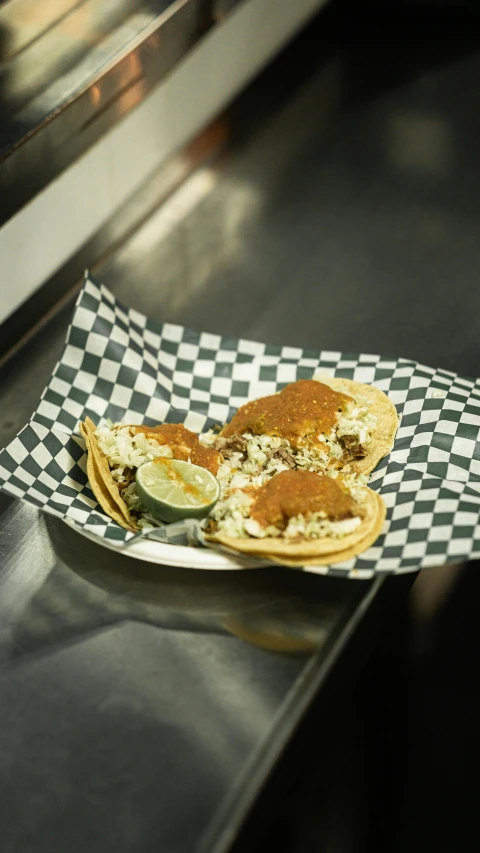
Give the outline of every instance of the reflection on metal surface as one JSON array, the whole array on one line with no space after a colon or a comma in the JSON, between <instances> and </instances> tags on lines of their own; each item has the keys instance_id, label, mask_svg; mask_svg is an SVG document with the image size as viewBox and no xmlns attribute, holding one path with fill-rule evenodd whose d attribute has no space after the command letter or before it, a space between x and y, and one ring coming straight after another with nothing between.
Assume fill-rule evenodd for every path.
<instances>
[{"instance_id":1,"label":"reflection on metal surface","mask_svg":"<svg viewBox=\"0 0 480 853\"><path fill-rule=\"evenodd\" d=\"M205 30L206 0L149 0L86 0L82 4L65 5L66 13L58 18L49 17L47 9L43 31L39 20L37 37L18 41L16 49L4 34L22 28L18 18L9 20L10 2L2 9L4 29L0 26L0 50L3 38L9 58L0 65L0 108L3 120L0 132L0 190L2 197L0 224L85 151L108 129L142 100L199 38ZM28 3L17 0L17 12L29 10Z\"/></svg>"},{"instance_id":2,"label":"reflection on metal surface","mask_svg":"<svg viewBox=\"0 0 480 853\"><path fill-rule=\"evenodd\" d=\"M63 88L63 94L69 94L69 80L76 80L78 85L88 83L90 75L100 72L110 52L110 43L120 45L118 34L122 33L124 48L129 44L128 34L133 37L152 22L152 14L138 8L141 0L110 0L106 3L102 0L87 0L73 8L71 13L44 29L43 33L3 66L0 79L4 118L16 115L30 103L29 114L32 120L44 117L52 107L51 86L60 91L58 80ZM101 52L95 46L100 46Z\"/></svg>"},{"instance_id":3,"label":"reflection on metal surface","mask_svg":"<svg viewBox=\"0 0 480 853\"><path fill-rule=\"evenodd\" d=\"M84 269L88 267L94 274L107 258L119 251L123 242L136 233L143 222L148 226L150 218L157 210L195 170L216 159L227 143L231 129L226 119L218 119L159 168L127 203L123 205L98 233L52 279L41 292L13 317L8 324L3 324L0 342L0 370L5 367L7 361L11 362L13 355L35 334L52 352L51 366L37 378L41 384L45 384L56 356L54 350L59 354L62 344L63 328L59 337L53 336L51 328L47 337L37 336L47 323L67 305L71 303L83 280ZM24 394L20 402L18 396L15 372L12 368L8 373L8 386L3 385L3 405L0 415L0 446L5 446L26 421L37 404L36 394Z\"/></svg>"},{"instance_id":4,"label":"reflection on metal surface","mask_svg":"<svg viewBox=\"0 0 480 853\"><path fill-rule=\"evenodd\" d=\"M15 626L22 621L26 612L47 580L54 557L54 552L45 525L45 518L37 514L30 515L30 536L22 542L22 546L11 551L6 544L17 536L22 511L22 507L16 503L6 504L6 499L2 495L0 506L1 529L0 550L1 623L0 632L0 660L11 654L14 643Z\"/></svg>"},{"instance_id":5,"label":"reflection on metal surface","mask_svg":"<svg viewBox=\"0 0 480 853\"><path fill-rule=\"evenodd\" d=\"M256 620L248 620L247 625L233 621L228 621L225 625L230 632L246 642L263 649L284 654L304 655L309 656L318 646L318 634L321 626L317 626L316 637L292 635L292 627L290 622L286 631L282 632L281 627L267 619L266 624L260 625L256 624ZM253 621L253 626L249 623Z\"/></svg>"},{"instance_id":6,"label":"reflection on metal surface","mask_svg":"<svg viewBox=\"0 0 480 853\"><path fill-rule=\"evenodd\" d=\"M345 596L339 584L325 584L326 597L318 595L319 587L311 576L279 568L250 572L200 572L144 563L112 553L96 543L79 539L78 533L57 519L40 515L32 508L5 500L0 539L1 573L0 621L4 629L9 628L9 637L4 632L0 656L21 657L63 645L88 633L127 620L173 631L236 636L242 641L265 649L285 653L297 652L309 656L318 652L343 615ZM348 601L357 599L357 589L344 590Z\"/></svg>"},{"instance_id":7,"label":"reflection on metal surface","mask_svg":"<svg viewBox=\"0 0 480 853\"><path fill-rule=\"evenodd\" d=\"M465 564L448 564L420 573L412 590L411 597L412 611L415 619L424 622L428 622L436 616L449 595L452 588L458 581L465 568Z\"/></svg>"},{"instance_id":8,"label":"reflection on metal surface","mask_svg":"<svg viewBox=\"0 0 480 853\"><path fill-rule=\"evenodd\" d=\"M0 8L0 31L4 31L3 42L0 54L0 61L5 62L24 49L40 37L78 6L82 5L86 0L43 0L39 4L38 0L7 0Z\"/></svg>"},{"instance_id":9,"label":"reflection on metal surface","mask_svg":"<svg viewBox=\"0 0 480 853\"><path fill-rule=\"evenodd\" d=\"M16 723L24 732L32 718L42 719L43 735L28 751L28 760L43 767L42 748L49 754L49 775L62 772L56 758L63 753L63 735L71 741L70 728L89 732L81 751L88 756L88 774L94 772L111 791L112 763L97 768L95 729L101 719L108 725L101 739L101 750L128 748L129 763L137 757L142 767L142 784L165 785L167 777L162 768L168 763L168 790L175 793L169 817L157 810L156 835L162 849L191 852L221 803L268 739L270 749L281 749L286 732L282 726L279 743L274 747L273 723L281 712L286 725L295 697L302 698L315 672L319 678L326 643L339 635L346 621L371 594L372 585L348 585L279 568L250 573L205 573L137 563L110 553L97 544L81 541L75 532L56 519L39 517L33 508L8 502L4 510L11 524L1 528L2 565L0 588L10 594L0 597L0 623L9 629L0 632L1 686L0 720L10 733L8 756L15 756L17 773L23 773L24 752L14 744L5 711L15 708ZM69 708L64 725L58 727L46 706ZM149 719L156 735L143 744L138 735ZM115 798L118 807L117 785L128 791L136 772L116 781ZM197 822L189 821L185 840L181 830L184 811L198 815ZM155 777L145 777L148 755L155 755ZM28 701L40 670L40 681L50 688L35 691L36 700ZM124 745L131 721L137 736L131 744ZM73 797L81 801L86 791L84 781ZM67 764L73 760L78 773L77 757L65 752ZM27 547L37 551L36 560L29 560ZM260 784L250 769L249 786ZM168 846L169 832L175 836L175 848ZM7 754L2 750L0 781ZM7 693L13 680L16 698ZM192 782L192 791L185 785L185 773ZM211 793L204 800L198 790ZM149 810L143 800L141 814ZM123 733L119 742L118 719ZM174 727L167 735L167 723Z\"/></svg>"},{"instance_id":10,"label":"reflection on metal surface","mask_svg":"<svg viewBox=\"0 0 480 853\"><path fill-rule=\"evenodd\" d=\"M91 101L93 106L96 107L99 105L101 98L101 91L99 86L95 85L91 87L90 94Z\"/></svg>"},{"instance_id":11,"label":"reflection on metal surface","mask_svg":"<svg viewBox=\"0 0 480 853\"><path fill-rule=\"evenodd\" d=\"M167 238L178 227L181 222L212 190L217 180L217 176L214 170L207 167L195 173L183 183L149 220L145 225L132 239L129 245L131 251L130 262L135 263L151 251L158 243Z\"/></svg>"},{"instance_id":12,"label":"reflection on metal surface","mask_svg":"<svg viewBox=\"0 0 480 853\"><path fill-rule=\"evenodd\" d=\"M211 223L212 231L208 229L201 247L192 239L188 229L183 229L181 223L189 221L190 217L213 214L208 198L214 191L221 177L221 170L207 167L194 174L155 212L147 223L129 240L124 252L120 250L117 256L118 261L133 271L138 264L142 265L146 257L162 252L162 245L168 252L173 245L172 236L180 254L184 256L182 284L172 289L168 298L177 313L187 306L194 295L200 294L214 274L236 257L241 257L252 224L260 213L262 198L254 184L240 177L230 177L228 181L228 202Z\"/></svg>"},{"instance_id":13,"label":"reflection on metal surface","mask_svg":"<svg viewBox=\"0 0 480 853\"><path fill-rule=\"evenodd\" d=\"M129 618L147 623L167 626L173 630L188 630L241 635L242 630L249 636L244 638L249 643L255 633L285 638L285 652L289 638L308 644L309 653L319 649L340 615L337 603L316 596L317 587L314 579L277 568L254 572L220 573L203 572L148 564L110 552L97 543L83 541L80 550L78 533L55 519L47 517L44 523L57 558L71 573L69 587L70 600L65 602L65 611L76 614L81 628L81 614L88 610L90 596L95 588L100 600L116 601L116 617ZM46 591L43 609L47 598L56 602L59 595ZM89 590L87 598L80 590ZM66 589L67 577L65 573L64 580Z\"/></svg>"}]
</instances>

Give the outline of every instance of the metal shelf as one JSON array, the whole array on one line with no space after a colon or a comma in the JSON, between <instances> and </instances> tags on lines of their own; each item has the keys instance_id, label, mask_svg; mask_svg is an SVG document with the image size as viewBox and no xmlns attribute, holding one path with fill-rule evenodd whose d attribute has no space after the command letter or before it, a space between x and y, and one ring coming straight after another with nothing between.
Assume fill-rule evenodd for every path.
<instances>
[{"instance_id":1,"label":"metal shelf","mask_svg":"<svg viewBox=\"0 0 480 853\"><path fill-rule=\"evenodd\" d=\"M111 127L141 102L156 83L160 81L189 50L214 21L210 0L134 0L64 0L39 4L36 0L10 0L0 7L0 143L0 225L71 164Z\"/></svg>"}]
</instances>

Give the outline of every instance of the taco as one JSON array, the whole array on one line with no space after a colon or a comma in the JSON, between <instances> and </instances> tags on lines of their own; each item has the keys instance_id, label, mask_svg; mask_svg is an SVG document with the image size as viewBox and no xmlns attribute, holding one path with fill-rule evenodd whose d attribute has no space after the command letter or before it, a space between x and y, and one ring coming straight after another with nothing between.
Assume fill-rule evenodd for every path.
<instances>
[{"instance_id":1,"label":"taco","mask_svg":"<svg viewBox=\"0 0 480 853\"><path fill-rule=\"evenodd\" d=\"M328 565L346 560L366 550L379 536L385 519L386 509L382 498L375 492L356 481L355 477L324 475L301 470L288 470L276 474L261 487L231 490L215 505L207 526L207 540L244 554L255 555L283 565Z\"/></svg>"},{"instance_id":2,"label":"taco","mask_svg":"<svg viewBox=\"0 0 480 853\"><path fill-rule=\"evenodd\" d=\"M302 470L325 473L341 469L346 474L368 475L392 448L398 423L396 408L386 395L377 388L350 380L333 378L298 380L288 385L279 393L249 402L241 407L219 434L209 433L202 436L202 440L221 453L225 460L217 473L224 491L229 488L243 489L252 486L256 488L263 485L274 475L285 470Z\"/></svg>"},{"instance_id":3,"label":"taco","mask_svg":"<svg viewBox=\"0 0 480 853\"><path fill-rule=\"evenodd\" d=\"M124 528L134 531L158 522L150 517L137 494L135 478L137 468L144 463L163 458L192 462L216 475L222 460L221 454L213 448L202 446L197 435L180 424L163 424L152 427L140 425L116 425L96 427L89 417L79 426L87 446L87 473L91 487L101 507L110 517Z\"/></svg>"},{"instance_id":4,"label":"taco","mask_svg":"<svg viewBox=\"0 0 480 853\"><path fill-rule=\"evenodd\" d=\"M130 530L139 529L131 516L125 501L122 499L116 484L111 475L106 456L100 451L95 434L95 425L88 417L84 423L80 422L80 431L85 441L87 452L87 474L90 486L98 502L106 514L123 527Z\"/></svg>"},{"instance_id":5,"label":"taco","mask_svg":"<svg viewBox=\"0 0 480 853\"><path fill-rule=\"evenodd\" d=\"M207 469L220 482L221 496L207 521L206 539L247 554L256 554L278 563L305 565L309 562L324 564L346 559L366 549L378 536L386 514L382 498L366 487L367 475L391 448L397 426L397 411L387 396L377 388L349 380L327 378L297 381L286 386L280 393L246 403L220 431L199 436L179 424L164 424L153 427L138 425L114 425L98 427L88 418L80 426L88 451L87 470L91 486L103 510L121 526L133 531L157 523L142 505L137 489L136 470L146 461L174 459L187 461ZM258 509L263 500L270 506L283 507L280 516L263 524Z\"/></svg>"},{"instance_id":6,"label":"taco","mask_svg":"<svg viewBox=\"0 0 480 853\"><path fill-rule=\"evenodd\" d=\"M393 446L399 422L396 407L386 394L375 386L348 379L322 376L315 380L329 387L337 393L344 394L354 400L354 404L347 404L347 413L353 409L351 426L341 419L337 428L337 438L343 450L343 457L351 472L357 474L370 474L382 459L389 454ZM367 421L365 427L362 426L362 421ZM362 415L366 409L366 418Z\"/></svg>"}]
</instances>

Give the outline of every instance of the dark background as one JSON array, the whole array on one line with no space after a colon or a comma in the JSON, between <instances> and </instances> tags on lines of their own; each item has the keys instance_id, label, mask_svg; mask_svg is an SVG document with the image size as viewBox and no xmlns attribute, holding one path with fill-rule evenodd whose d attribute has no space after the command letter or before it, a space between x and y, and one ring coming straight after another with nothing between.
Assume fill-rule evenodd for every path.
<instances>
[{"instance_id":1,"label":"dark background","mask_svg":"<svg viewBox=\"0 0 480 853\"><path fill-rule=\"evenodd\" d=\"M332 226L332 243L343 236L346 261L340 261L339 243L335 243L337 280L343 262L349 281L362 279L362 287L339 287L352 351L362 346L368 333L375 335L377 349L426 361L472 376L479 376L480 222L480 23L478 2L401 2L354 3L338 1L326 13L330 28L316 34L342 60L346 83L340 118L325 145L326 159L336 177L337 197L342 199L342 224ZM333 735L328 745L318 736L326 722L317 708L318 729L309 729L307 753L300 770L292 764L290 784L258 849L266 853L422 853L440 851L468 853L480 850L480 829L478 825L480 684L479 564L423 572L400 619L392 625L347 701L327 721ZM385 148L385 127L401 115L413 118L412 130L397 147ZM446 159L429 135L434 126L449 139ZM387 302L393 307L390 324L374 329ZM330 325L338 324L338 305L325 307ZM313 26L303 39L316 38ZM332 216L336 215L334 190Z\"/></svg>"}]
</instances>

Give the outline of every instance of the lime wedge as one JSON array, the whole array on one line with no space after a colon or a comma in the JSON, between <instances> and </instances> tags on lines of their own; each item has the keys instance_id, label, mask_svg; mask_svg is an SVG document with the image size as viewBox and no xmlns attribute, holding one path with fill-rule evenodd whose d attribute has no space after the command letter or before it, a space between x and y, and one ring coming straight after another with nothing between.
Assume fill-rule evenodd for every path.
<instances>
[{"instance_id":1,"label":"lime wedge","mask_svg":"<svg viewBox=\"0 0 480 853\"><path fill-rule=\"evenodd\" d=\"M219 498L220 488L218 481L208 470L188 462L161 457L156 460L145 463L138 468L136 474L137 493L144 507L155 519L170 523L189 517L201 518L206 517Z\"/></svg>"}]
</instances>

